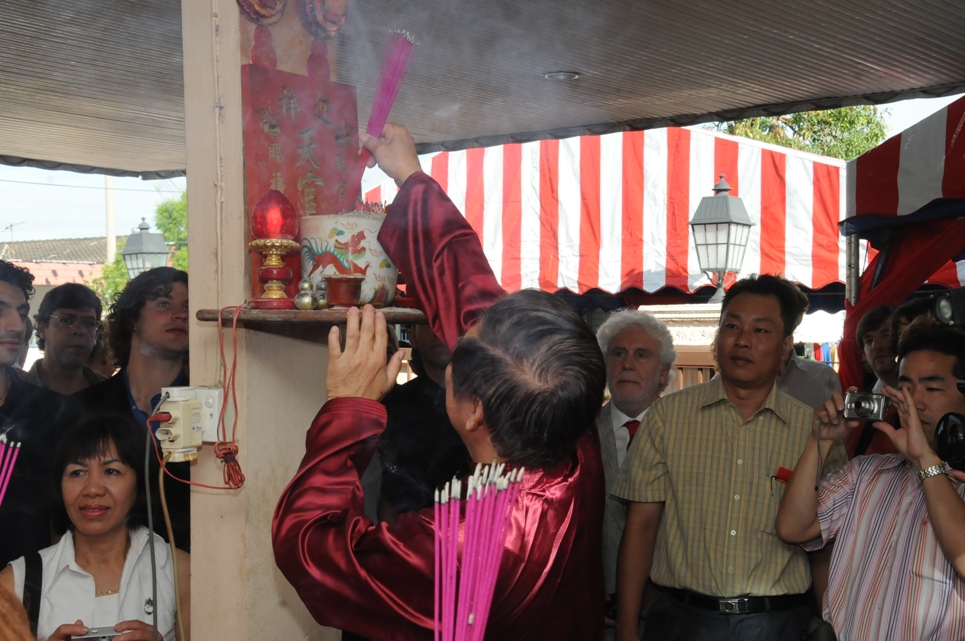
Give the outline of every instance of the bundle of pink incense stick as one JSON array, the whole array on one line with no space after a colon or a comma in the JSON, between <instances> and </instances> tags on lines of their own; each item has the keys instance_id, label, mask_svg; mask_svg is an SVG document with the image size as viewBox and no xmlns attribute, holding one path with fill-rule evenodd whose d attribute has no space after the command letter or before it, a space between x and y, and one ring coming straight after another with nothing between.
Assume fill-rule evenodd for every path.
<instances>
[{"instance_id":1,"label":"bundle of pink incense stick","mask_svg":"<svg viewBox=\"0 0 965 641\"><path fill-rule=\"evenodd\" d=\"M375 137L380 137L409 66L413 54L417 46L413 36L406 31L390 31L386 41L378 85L366 129L366 133ZM352 189L359 189L348 202L355 202L360 193L362 173L371 154L363 148L355 178L352 183Z\"/></svg>"},{"instance_id":2,"label":"bundle of pink incense stick","mask_svg":"<svg viewBox=\"0 0 965 641\"><path fill-rule=\"evenodd\" d=\"M523 471L522 467L504 474L505 465L494 463L486 468L477 465L476 472L468 479L465 501L461 500L462 482L456 479L435 493L435 641L481 641L484 637L502 554ZM460 555L460 522L463 509L462 545Z\"/></svg>"},{"instance_id":3,"label":"bundle of pink incense stick","mask_svg":"<svg viewBox=\"0 0 965 641\"><path fill-rule=\"evenodd\" d=\"M0 434L0 505L2 505L22 443L17 442L13 442L7 438L7 434Z\"/></svg>"}]
</instances>

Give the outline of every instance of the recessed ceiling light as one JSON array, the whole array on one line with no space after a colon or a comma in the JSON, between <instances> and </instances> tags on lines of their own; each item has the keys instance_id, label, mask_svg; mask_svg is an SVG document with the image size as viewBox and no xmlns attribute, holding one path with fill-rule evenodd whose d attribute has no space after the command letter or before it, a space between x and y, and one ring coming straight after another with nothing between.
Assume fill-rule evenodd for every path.
<instances>
[{"instance_id":1,"label":"recessed ceiling light","mask_svg":"<svg viewBox=\"0 0 965 641\"><path fill-rule=\"evenodd\" d=\"M582 76L579 72L571 71L556 71L552 72L547 72L542 75L545 79L557 81L570 81L578 79Z\"/></svg>"}]
</instances>

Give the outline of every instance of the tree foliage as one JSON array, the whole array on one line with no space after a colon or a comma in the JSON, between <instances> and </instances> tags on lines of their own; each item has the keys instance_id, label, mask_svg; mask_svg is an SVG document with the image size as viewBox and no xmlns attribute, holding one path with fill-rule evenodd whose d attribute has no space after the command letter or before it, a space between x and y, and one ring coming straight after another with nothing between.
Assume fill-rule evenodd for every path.
<instances>
[{"instance_id":1,"label":"tree foliage","mask_svg":"<svg viewBox=\"0 0 965 641\"><path fill-rule=\"evenodd\" d=\"M173 267L186 271L188 267L187 228L187 201L186 192L182 192L179 198L163 200L157 207L155 217L155 225L174 251L171 261Z\"/></svg>"},{"instance_id":2,"label":"tree foliage","mask_svg":"<svg viewBox=\"0 0 965 641\"><path fill-rule=\"evenodd\" d=\"M155 226L164 237L165 241L172 247L173 253L171 263L175 268L187 271L188 264L187 241L187 207L186 192L182 192L180 197L165 200L158 204L155 214ZM105 306L109 306L130 280L126 265L121 255L126 239L118 239L117 251L114 261L102 269L100 276L87 283L98 295Z\"/></svg>"},{"instance_id":3,"label":"tree foliage","mask_svg":"<svg viewBox=\"0 0 965 641\"><path fill-rule=\"evenodd\" d=\"M823 111L804 112L772 117L757 117L717 124L718 130L731 134L782 146L845 160L853 159L883 142L886 135L884 116L886 112L870 105L863 105Z\"/></svg>"},{"instance_id":4,"label":"tree foliage","mask_svg":"<svg viewBox=\"0 0 965 641\"><path fill-rule=\"evenodd\" d=\"M97 293L105 307L109 306L126 285L129 279L127 268L121 255L126 239L119 239L117 243L117 252L112 263L104 266L99 276L86 284Z\"/></svg>"}]
</instances>

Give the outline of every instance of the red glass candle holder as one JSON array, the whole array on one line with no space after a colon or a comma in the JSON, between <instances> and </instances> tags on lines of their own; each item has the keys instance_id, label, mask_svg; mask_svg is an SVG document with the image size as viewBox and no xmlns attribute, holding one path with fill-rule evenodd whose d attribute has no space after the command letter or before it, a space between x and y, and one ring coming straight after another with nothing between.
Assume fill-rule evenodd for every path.
<instances>
[{"instance_id":1,"label":"red glass candle holder","mask_svg":"<svg viewBox=\"0 0 965 641\"><path fill-rule=\"evenodd\" d=\"M298 232L298 218L292 205L284 194L276 190L271 190L259 200L250 216L251 233L253 239L249 247L264 256L264 264L258 271L259 280L264 286L263 297L250 300L251 307L266 309L294 309L294 301L285 294L285 285L293 279L292 269L285 265L282 257L298 250L299 244L293 240Z\"/></svg>"},{"instance_id":2,"label":"red glass candle holder","mask_svg":"<svg viewBox=\"0 0 965 641\"><path fill-rule=\"evenodd\" d=\"M292 204L284 194L277 190L270 190L258 201L250 218L251 235L253 239L283 239L292 240L298 235L299 219Z\"/></svg>"}]
</instances>

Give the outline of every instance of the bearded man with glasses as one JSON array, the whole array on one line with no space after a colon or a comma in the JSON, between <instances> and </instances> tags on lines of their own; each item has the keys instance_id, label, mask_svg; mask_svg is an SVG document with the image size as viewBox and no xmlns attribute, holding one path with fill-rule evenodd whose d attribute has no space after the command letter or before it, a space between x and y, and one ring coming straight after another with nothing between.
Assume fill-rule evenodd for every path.
<instances>
[{"instance_id":1,"label":"bearded man with glasses","mask_svg":"<svg viewBox=\"0 0 965 641\"><path fill-rule=\"evenodd\" d=\"M104 381L106 377L94 371L86 364L96 343L102 309L101 302L92 290L81 284L69 283L53 288L44 298L35 317L37 324L38 347L44 352L44 357L37 360L23 378L28 382L62 394L70 395Z\"/></svg>"}]
</instances>

